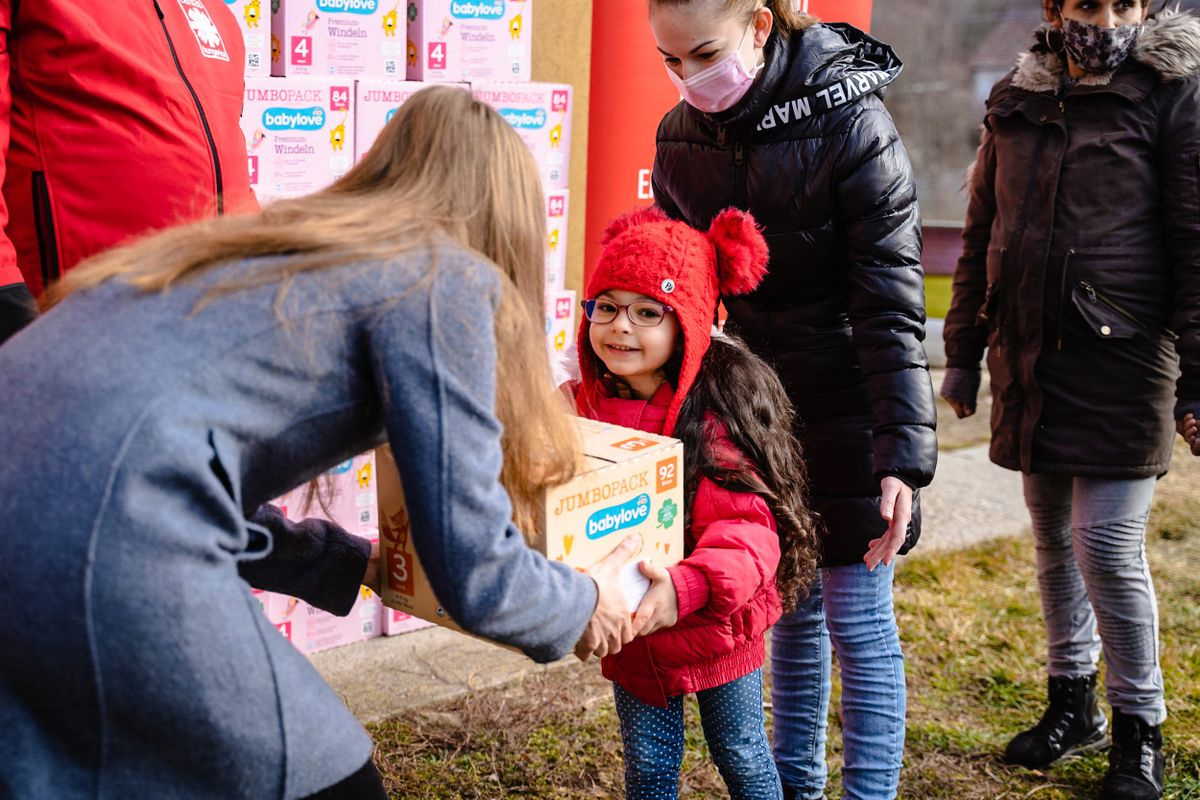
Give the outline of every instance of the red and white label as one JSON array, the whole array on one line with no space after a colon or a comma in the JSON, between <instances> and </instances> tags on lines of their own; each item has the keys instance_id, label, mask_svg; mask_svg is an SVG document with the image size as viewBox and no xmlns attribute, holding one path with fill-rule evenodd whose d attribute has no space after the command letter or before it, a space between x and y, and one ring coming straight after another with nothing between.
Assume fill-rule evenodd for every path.
<instances>
[{"instance_id":1,"label":"red and white label","mask_svg":"<svg viewBox=\"0 0 1200 800\"><path fill-rule=\"evenodd\" d=\"M549 217L562 217L565 209L565 199L560 195L549 196Z\"/></svg>"},{"instance_id":2,"label":"red and white label","mask_svg":"<svg viewBox=\"0 0 1200 800\"><path fill-rule=\"evenodd\" d=\"M258 168L259 163L258 156L248 156L248 167L250 182L252 186L258 184L259 171Z\"/></svg>"},{"instance_id":3,"label":"red and white label","mask_svg":"<svg viewBox=\"0 0 1200 800\"><path fill-rule=\"evenodd\" d=\"M436 70L445 70L447 67L447 57L446 48L447 46L445 42L431 42L428 46L428 50L427 65L429 69Z\"/></svg>"},{"instance_id":4,"label":"red and white label","mask_svg":"<svg viewBox=\"0 0 1200 800\"><path fill-rule=\"evenodd\" d=\"M335 86L330 88L330 111L348 111L350 107L350 95L351 91L348 86Z\"/></svg>"},{"instance_id":5,"label":"red and white label","mask_svg":"<svg viewBox=\"0 0 1200 800\"><path fill-rule=\"evenodd\" d=\"M313 58L312 38L307 36L292 36L290 40L290 63L295 66L312 66Z\"/></svg>"},{"instance_id":6,"label":"red and white label","mask_svg":"<svg viewBox=\"0 0 1200 800\"><path fill-rule=\"evenodd\" d=\"M551 111L558 113L565 112L568 107L569 92L565 90L553 90L551 96Z\"/></svg>"},{"instance_id":7,"label":"red and white label","mask_svg":"<svg viewBox=\"0 0 1200 800\"><path fill-rule=\"evenodd\" d=\"M208 11L200 0L177 0L182 11L196 39L202 55L207 58L229 62L230 58L218 28Z\"/></svg>"},{"instance_id":8,"label":"red and white label","mask_svg":"<svg viewBox=\"0 0 1200 800\"><path fill-rule=\"evenodd\" d=\"M557 319L565 319L570 317L573 308L573 304L571 298L556 298L556 306L555 315Z\"/></svg>"}]
</instances>

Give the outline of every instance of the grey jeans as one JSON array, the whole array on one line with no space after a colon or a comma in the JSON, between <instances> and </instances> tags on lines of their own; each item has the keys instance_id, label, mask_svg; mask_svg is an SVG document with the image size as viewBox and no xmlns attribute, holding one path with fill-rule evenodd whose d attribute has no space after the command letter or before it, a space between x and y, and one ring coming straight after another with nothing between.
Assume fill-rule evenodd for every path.
<instances>
[{"instance_id":1,"label":"grey jeans","mask_svg":"<svg viewBox=\"0 0 1200 800\"><path fill-rule=\"evenodd\" d=\"M1162 676L1159 663L1157 602L1145 552L1145 529L1155 486L1155 478L1128 480L1083 478L1059 475L1024 475L1024 490L1037 548L1037 572L1048 641L1048 669L1051 676L1078 677L1095 673L1101 650L1105 656L1108 704L1155 726L1166 719Z\"/></svg>"}]
</instances>

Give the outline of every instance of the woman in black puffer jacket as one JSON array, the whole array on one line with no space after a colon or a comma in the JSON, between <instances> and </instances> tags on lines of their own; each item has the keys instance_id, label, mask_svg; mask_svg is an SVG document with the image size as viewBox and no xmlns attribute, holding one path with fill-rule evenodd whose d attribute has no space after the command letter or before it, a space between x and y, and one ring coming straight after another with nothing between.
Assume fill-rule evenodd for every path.
<instances>
[{"instance_id":1,"label":"woman in black puffer jacket","mask_svg":"<svg viewBox=\"0 0 1200 800\"><path fill-rule=\"evenodd\" d=\"M773 635L773 693L776 757L787 797L821 797L825 782L824 743L829 692L830 637L842 668L845 742L844 796L870 799L895 797L903 747L905 702L903 664L892 605L893 557L912 548L919 533L919 509L913 494L932 480L936 457L934 402L923 345L925 316L917 202L909 160L878 92L897 77L902 66L889 48L847 24L818 24L783 1L764 6L762 0L650 0L650 22L669 73L686 100L665 116L659 130L653 177L656 202L671 215L703 229L718 211L731 205L750 211L763 226L772 252L768 277L754 294L727 300L730 328L777 368L795 405L810 472L812 505L823 518L824 570L807 604L778 624Z\"/></svg>"},{"instance_id":2,"label":"woman in black puffer jacket","mask_svg":"<svg viewBox=\"0 0 1200 800\"><path fill-rule=\"evenodd\" d=\"M1158 654L1157 606L1144 549L1145 527L1157 477L1168 471L1176 428L1200 455L1195 419L1200 410L1200 19L1168 11L1148 20L1149 0L1044 0L1049 25L989 96L979 154L971 177L964 243L945 331L949 366L942 392L961 418L974 413L985 346L993 393L991 458L997 465L1021 471L1037 549L1038 576L1048 640L1048 709L1040 722L1008 743L1007 760L1039 769L1072 752L1108 746L1107 723L1095 696L1098 656L1105 653L1107 697L1113 709L1113 747L1104 798L1157 798L1163 793L1160 726L1167 712Z\"/></svg>"}]
</instances>

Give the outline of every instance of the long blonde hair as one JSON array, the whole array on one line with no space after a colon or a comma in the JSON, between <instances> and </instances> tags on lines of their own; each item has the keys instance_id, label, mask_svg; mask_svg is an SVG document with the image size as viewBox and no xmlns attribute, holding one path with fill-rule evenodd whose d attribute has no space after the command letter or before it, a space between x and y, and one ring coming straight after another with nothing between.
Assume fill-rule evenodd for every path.
<instances>
[{"instance_id":1,"label":"long blonde hair","mask_svg":"<svg viewBox=\"0 0 1200 800\"><path fill-rule=\"evenodd\" d=\"M716 0L720 13L728 15L743 15L749 18L759 7L765 7L771 10L774 18L773 29L786 39L818 22L817 18L797 9L794 0ZM650 10L660 7L692 6L697 0L647 0Z\"/></svg>"},{"instance_id":2,"label":"long blonde hair","mask_svg":"<svg viewBox=\"0 0 1200 800\"><path fill-rule=\"evenodd\" d=\"M362 160L335 184L315 194L274 203L255 215L212 219L173 229L99 255L71 271L50 293L50 302L115 278L148 292L161 291L226 262L282 255L288 258L249 260L245 269L217 283L203 303L233 291L279 283L281 299L293 279L301 273L394 258L400 253L447 239L484 255L498 266L504 288L495 321L497 363L495 411L504 428L502 481L512 500L514 522L530 538L540 525L538 505L542 488L569 481L576 469L576 434L559 395L552 389L543 329L545 209L536 166L529 150L499 114L461 89L445 86L421 90L400 108Z\"/></svg>"}]
</instances>

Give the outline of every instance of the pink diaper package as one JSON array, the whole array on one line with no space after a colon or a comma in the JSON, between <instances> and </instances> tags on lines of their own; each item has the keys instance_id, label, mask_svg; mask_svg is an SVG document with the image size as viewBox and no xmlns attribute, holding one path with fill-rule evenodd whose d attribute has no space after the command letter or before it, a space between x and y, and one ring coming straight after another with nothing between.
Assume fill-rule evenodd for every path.
<instances>
[{"instance_id":1,"label":"pink diaper package","mask_svg":"<svg viewBox=\"0 0 1200 800\"><path fill-rule=\"evenodd\" d=\"M434 626L434 624L395 609L383 607L383 636L390 636L399 635Z\"/></svg>"},{"instance_id":2,"label":"pink diaper package","mask_svg":"<svg viewBox=\"0 0 1200 800\"><path fill-rule=\"evenodd\" d=\"M554 372L555 385L559 385L568 379L561 363L567 350L575 341L576 323L575 325L576 293L572 290L548 292L546 302L546 317L545 330L550 361Z\"/></svg>"},{"instance_id":3,"label":"pink diaper package","mask_svg":"<svg viewBox=\"0 0 1200 800\"><path fill-rule=\"evenodd\" d=\"M568 175L571 133L572 88L566 84L518 83L496 83L472 82L472 93L480 100L494 107L521 136L533 152L547 192L568 188Z\"/></svg>"},{"instance_id":4,"label":"pink diaper package","mask_svg":"<svg viewBox=\"0 0 1200 800\"><path fill-rule=\"evenodd\" d=\"M408 7L407 76L409 80L449 82L468 81L530 81L532 54L531 40L533 0L410 0Z\"/></svg>"},{"instance_id":5,"label":"pink diaper package","mask_svg":"<svg viewBox=\"0 0 1200 800\"><path fill-rule=\"evenodd\" d=\"M405 13L402 0L271 0L271 74L277 76L312 76L349 78L374 77L401 79L405 77Z\"/></svg>"},{"instance_id":6,"label":"pink diaper package","mask_svg":"<svg viewBox=\"0 0 1200 800\"><path fill-rule=\"evenodd\" d=\"M378 525L374 451L369 451L339 464L317 480L321 485L316 496L310 499L308 487L303 485L273 502L289 520L299 521L310 517L331 520L354 535L370 538L377 536Z\"/></svg>"},{"instance_id":7,"label":"pink diaper package","mask_svg":"<svg viewBox=\"0 0 1200 800\"><path fill-rule=\"evenodd\" d=\"M565 287L565 278L568 225L569 191L564 189L548 192L546 197L547 205L547 217L546 290L547 294L564 291Z\"/></svg>"},{"instance_id":8,"label":"pink diaper package","mask_svg":"<svg viewBox=\"0 0 1200 800\"><path fill-rule=\"evenodd\" d=\"M338 617L304 603L307 617L304 623L303 638L292 640L303 653L310 654L383 636L383 608L380 596L366 587L361 587L357 601L349 614L344 617ZM373 541L379 541L377 533Z\"/></svg>"},{"instance_id":9,"label":"pink diaper package","mask_svg":"<svg viewBox=\"0 0 1200 800\"><path fill-rule=\"evenodd\" d=\"M372 145L380 132L395 114L399 107L417 92L431 85L430 83L411 81L393 81L374 79L363 79L356 82L356 119L355 126L356 148L356 159L361 160ZM467 90L465 83L461 88Z\"/></svg>"},{"instance_id":10,"label":"pink diaper package","mask_svg":"<svg viewBox=\"0 0 1200 800\"><path fill-rule=\"evenodd\" d=\"M246 78L245 96L241 124L246 140L251 183L261 203L308 194L334 182L350 169L354 155L354 89L352 80Z\"/></svg>"},{"instance_id":11,"label":"pink diaper package","mask_svg":"<svg viewBox=\"0 0 1200 800\"><path fill-rule=\"evenodd\" d=\"M297 522L311 517L330 520L355 535L378 543L378 507L375 477L375 454L371 451L340 463L319 479L318 497L311 497L307 486L300 487L272 502L289 519ZM270 622L302 652L308 654L380 636L383 632L383 607L379 596L365 587L360 587L358 599L348 616L338 617L316 608L301 600L277 593L255 591Z\"/></svg>"},{"instance_id":12,"label":"pink diaper package","mask_svg":"<svg viewBox=\"0 0 1200 800\"><path fill-rule=\"evenodd\" d=\"M250 77L264 77L270 75L270 43L271 33L270 0L264 9L263 0L225 0L229 10L234 16L242 33L246 55L244 75Z\"/></svg>"}]
</instances>

